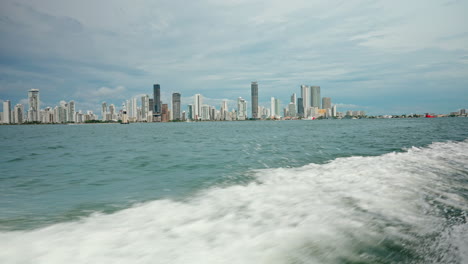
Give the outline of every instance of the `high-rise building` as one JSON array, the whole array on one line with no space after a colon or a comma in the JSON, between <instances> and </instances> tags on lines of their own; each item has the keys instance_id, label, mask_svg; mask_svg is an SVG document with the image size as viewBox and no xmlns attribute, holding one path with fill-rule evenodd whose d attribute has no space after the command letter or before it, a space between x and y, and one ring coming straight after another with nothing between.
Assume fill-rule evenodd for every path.
<instances>
[{"instance_id":1,"label":"high-rise building","mask_svg":"<svg viewBox=\"0 0 468 264\"><path fill-rule=\"evenodd\" d=\"M322 108L325 109L331 109L332 105L331 107L331 98L329 97L323 97L322 100Z\"/></svg>"},{"instance_id":2,"label":"high-rise building","mask_svg":"<svg viewBox=\"0 0 468 264\"><path fill-rule=\"evenodd\" d=\"M275 101L275 114L278 116L280 116L280 100L276 98Z\"/></svg>"},{"instance_id":3,"label":"high-rise building","mask_svg":"<svg viewBox=\"0 0 468 264\"><path fill-rule=\"evenodd\" d=\"M228 113L229 111L228 106L228 102L227 100L223 100L221 105L221 109L220 114L221 112L221 120L227 120Z\"/></svg>"},{"instance_id":4,"label":"high-rise building","mask_svg":"<svg viewBox=\"0 0 468 264\"><path fill-rule=\"evenodd\" d=\"M332 110L332 116L335 117L337 116L337 110L336 105L333 105Z\"/></svg>"},{"instance_id":5,"label":"high-rise building","mask_svg":"<svg viewBox=\"0 0 468 264\"><path fill-rule=\"evenodd\" d=\"M107 119L107 104L106 102L102 102L101 113L102 121L106 121Z\"/></svg>"},{"instance_id":6,"label":"high-rise building","mask_svg":"<svg viewBox=\"0 0 468 264\"><path fill-rule=\"evenodd\" d=\"M244 98L239 97L237 103L238 106L237 117L238 120L245 120L247 116L247 103Z\"/></svg>"},{"instance_id":7,"label":"high-rise building","mask_svg":"<svg viewBox=\"0 0 468 264\"><path fill-rule=\"evenodd\" d=\"M114 104L110 104L112 105L109 105L109 114L110 120L117 120L117 117L115 109L115 105Z\"/></svg>"},{"instance_id":8,"label":"high-rise building","mask_svg":"<svg viewBox=\"0 0 468 264\"><path fill-rule=\"evenodd\" d=\"M67 121L70 122L75 122L75 103L73 100L69 102L67 106L68 107L67 110L68 118L67 116Z\"/></svg>"},{"instance_id":9,"label":"high-rise building","mask_svg":"<svg viewBox=\"0 0 468 264\"><path fill-rule=\"evenodd\" d=\"M273 97L271 97L270 106L270 115L273 117L277 115L276 111L275 102L275 98Z\"/></svg>"},{"instance_id":10,"label":"high-rise building","mask_svg":"<svg viewBox=\"0 0 468 264\"><path fill-rule=\"evenodd\" d=\"M201 94L195 94L194 103L194 118L195 120L199 120L201 117L201 110L203 103L203 99Z\"/></svg>"},{"instance_id":11,"label":"high-rise building","mask_svg":"<svg viewBox=\"0 0 468 264\"><path fill-rule=\"evenodd\" d=\"M258 86L257 82L252 82L251 85L251 91L252 109L252 118L257 119L259 118L258 111Z\"/></svg>"},{"instance_id":12,"label":"high-rise building","mask_svg":"<svg viewBox=\"0 0 468 264\"><path fill-rule=\"evenodd\" d=\"M168 104L162 104L161 111L161 122L165 122L169 121L169 117L170 113L169 114Z\"/></svg>"},{"instance_id":13,"label":"high-rise building","mask_svg":"<svg viewBox=\"0 0 468 264\"><path fill-rule=\"evenodd\" d=\"M3 123L8 124L12 123L11 105L11 102L8 100L7 100L3 102L3 117L2 119Z\"/></svg>"},{"instance_id":14,"label":"high-rise building","mask_svg":"<svg viewBox=\"0 0 468 264\"><path fill-rule=\"evenodd\" d=\"M150 109L149 104L149 95L145 95L141 97L141 120L146 122L149 114Z\"/></svg>"},{"instance_id":15,"label":"high-rise building","mask_svg":"<svg viewBox=\"0 0 468 264\"><path fill-rule=\"evenodd\" d=\"M300 117L304 117L305 115L304 116L304 111L303 98L298 98L297 101L297 110L298 108L297 112Z\"/></svg>"},{"instance_id":16,"label":"high-rise building","mask_svg":"<svg viewBox=\"0 0 468 264\"><path fill-rule=\"evenodd\" d=\"M194 108L192 104L189 104L187 107L187 119L195 120L193 119L195 119L194 112Z\"/></svg>"},{"instance_id":17,"label":"high-rise building","mask_svg":"<svg viewBox=\"0 0 468 264\"><path fill-rule=\"evenodd\" d=\"M204 120L202 121L206 121L210 120L210 109L209 105L203 105L200 110L200 115L199 119Z\"/></svg>"},{"instance_id":18,"label":"high-rise building","mask_svg":"<svg viewBox=\"0 0 468 264\"><path fill-rule=\"evenodd\" d=\"M179 93L173 93L172 96L172 108L173 120L180 120L181 118L181 94Z\"/></svg>"},{"instance_id":19,"label":"high-rise building","mask_svg":"<svg viewBox=\"0 0 468 264\"><path fill-rule=\"evenodd\" d=\"M291 102L290 102L288 106L288 115L291 117L296 117L296 107L295 103Z\"/></svg>"},{"instance_id":20,"label":"high-rise building","mask_svg":"<svg viewBox=\"0 0 468 264\"><path fill-rule=\"evenodd\" d=\"M321 106L321 99L320 90L320 86L311 86L311 106L314 107L318 107L320 110Z\"/></svg>"},{"instance_id":21,"label":"high-rise building","mask_svg":"<svg viewBox=\"0 0 468 264\"><path fill-rule=\"evenodd\" d=\"M154 84L153 87L153 95L154 105L153 114L156 115L160 115L161 113L161 104L160 89L160 85L158 84Z\"/></svg>"},{"instance_id":22,"label":"high-rise building","mask_svg":"<svg viewBox=\"0 0 468 264\"><path fill-rule=\"evenodd\" d=\"M39 94L39 90L37 89L32 89L28 91L28 99L29 103L28 114L28 121L33 122L37 122L39 121L40 101Z\"/></svg>"},{"instance_id":23,"label":"high-rise building","mask_svg":"<svg viewBox=\"0 0 468 264\"><path fill-rule=\"evenodd\" d=\"M297 102L296 92L295 94L294 92L291 96L291 98L290 102L294 104L298 103Z\"/></svg>"},{"instance_id":24,"label":"high-rise building","mask_svg":"<svg viewBox=\"0 0 468 264\"><path fill-rule=\"evenodd\" d=\"M303 103L304 115L307 116L307 109L311 106L310 97L310 87L306 85L301 85L301 97L303 101Z\"/></svg>"},{"instance_id":25,"label":"high-rise building","mask_svg":"<svg viewBox=\"0 0 468 264\"><path fill-rule=\"evenodd\" d=\"M21 104L17 104L16 106L15 104L13 115L13 122L17 124L20 124L24 122L24 106Z\"/></svg>"}]
</instances>

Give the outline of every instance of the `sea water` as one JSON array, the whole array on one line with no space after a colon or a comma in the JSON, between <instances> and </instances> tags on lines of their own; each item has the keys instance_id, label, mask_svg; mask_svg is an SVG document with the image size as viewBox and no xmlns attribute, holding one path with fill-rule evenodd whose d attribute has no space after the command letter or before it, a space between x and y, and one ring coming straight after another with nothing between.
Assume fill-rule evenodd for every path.
<instances>
[{"instance_id":1,"label":"sea water","mask_svg":"<svg viewBox=\"0 0 468 264\"><path fill-rule=\"evenodd\" d=\"M0 126L0 263L372 263L468 263L468 118L440 118L427 119L276 121L214 122L180 123Z\"/></svg>"}]
</instances>

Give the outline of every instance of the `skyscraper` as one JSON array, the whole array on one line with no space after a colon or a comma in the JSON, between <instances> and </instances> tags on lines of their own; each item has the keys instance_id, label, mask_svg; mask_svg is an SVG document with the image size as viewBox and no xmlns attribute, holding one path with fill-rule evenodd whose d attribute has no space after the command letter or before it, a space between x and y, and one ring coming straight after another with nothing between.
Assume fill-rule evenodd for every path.
<instances>
[{"instance_id":1,"label":"skyscraper","mask_svg":"<svg viewBox=\"0 0 468 264\"><path fill-rule=\"evenodd\" d=\"M228 107L227 100L223 100L221 106L221 120L227 120L227 116L229 111Z\"/></svg>"},{"instance_id":2,"label":"skyscraper","mask_svg":"<svg viewBox=\"0 0 468 264\"><path fill-rule=\"evenodd\" d=\"M21 104L17 104L14 108L13 118L13 122L19 124L23 123L24 111L24 106Z\"/></svg>"},{"instance_id":3,"label":"skyscraper","mask_svg":"<svg viewBox=\"0 0 468 264\"><path fill-rule=\"evenodd\" d=\"M322 100L322 108L325 109L331 109L331 98L329 97L323 97Z\"/></svg>"},{"instance_id":4,"label":"skyscraper","mask_svg":"<svg viewBox=\"0 0 468 264\"><path fill-rule=\"evenodd\" d=\"M69 102L67 106L68 107L67 112L68 116L67 118L68 122L75 122L75 103L73 100Z\"/></svg>"},{"instance_id":5,"label":"skyscraper","mask_svg":"<svg viewBox=\"0 0 468 264\"><path fill-rule=\"evenodd\" d=\"M152 114L154 111L154 100L155 99L151 98L149 100L149 112L150 110Z\"/></svg>"},{"instance_id":6,"label":"skyscraper","mask_svg":"<svg viewBox=\"0 0 468 264\"><path fill-rule=\"evenodd\" d=\"M320 90L320 86L311 86L311 106L314 107L318 107L320 110L321 108L321 99Z\"/></svg>"},{"instance_id":7,"label":"skyscraper","mask_svg":"<svg viewBox=\"0 0 468 264\"><path fill-rule=\"evenodd\" d=\"M147 119L149 112L149 95L145 95L141 97L141 120L143 121L147 121Z\"/></svg>"},{"instance_id":8,"label":"skyscraper","mask_svg":"<svg viewBox=\"0 0 468 264\"><path fill-rule=\"evenodd\" d=\"M107 119L107 103L105 102L102 103L101 111L102 121L106 121Z\"/></svg>"},{"instance_id":9,"label":"skyscraper","mask_svg":"<svg viewBox=\"0 0 468 264\"><path fill-rule=\"evenodd\" d=\"M252 118L256 119L259 118L258 111L258 86L257 82L252 82L251 85L251 91L252 109Z\"/></svg>"},{"instance_id":10,"label":"skyscraper","mask_svg":"<svg viewBox=\"0 0 468 264\"><path fill-rule=\"evenodd\" d=\"M310 90L309 86L303 85L301 85L301 96L303 104L302 105L304 112L304 116L307 116L307 108L308 110L311 105L310 102Z\"/></svg>"},{"instance_id":11,"label":"skyscraper","mask_svg":"<svg viewBox=\"0 0 468 264\"><path fill-rule=\"evenodd\" d=\"M187 107L187 118L193 120L195 119L194 114L194 108L192 104L189 104Z\"/></svg>"},{"instance_id":12,"label":"skyscraper","mask_svg":"<svg viewBox=\"0 0 468 264\"><path fill-rule=\"evenodd\" d=\"M274 97L271 97L270 106L270 114L272 117L276 116L277 112L276 114L275 99Z\"/></svg>"},{"instance_id":13,"label":"skyscraper","mask_svg":"<svg viewBox=\"0 0 468 264\"><path fill-rule=\"evenodd\" d=\"M3 102L3 117L2 119L3 123L7 124L12 123L11 106L11 102L8 100L7 100Z\"/></svg>"},{"instance_id":14,"label":"skyscraper","mask_svg":"<svg viewBox=\"0 0 468 264\"><path fill-rule=\"evenodd\" d=\"M195 120L199 120L201 117L201 110L203 103L203 99L201 94L195 94L194 103L194 118Z\"/></svg>"},{"instance_id":15,"label":"skyscraper","mask_svg":"<svg viewBox=\"0 0 468 264\"><path fill-rule=\"evenodd\" d=\"M304 117L304 111L303 98L298 98L297 101L297 107L298 111L297 109L298 114L300 117Z\"/></svg>"},{"instance_id":16,"label":"skyscraper","mask_svg":"<svg viewBox=\"0 0 468 264\"><path fill-rule=\"evenodd\" d=\"M154 105L153 114L156 115L160 115L161 113L161 104L160 89L160 85L158 84L154 84L153 89L153 93Z\"/></svg>"},{"instance_id":17,"label":"skyscraper","mask_svg":"<svg viewBox=\"0 0 468 264\"><path fill-rule=\"evenodd\" d=\"M109 114L110 120L116 120L117 118L115 110L115 106L116 105L112 104L110 105L109 106Z\"/></svg>"},{"instance_id":18,"label":"skyscraper","mask_svg":"<svg viewBox=\"0 0 468 264\"><path fill-rule=\"evenodd\" d=\"M293 93L291 96L291 101L290 102L294 104L298 103L297 102L296 93Z\"/></svg>"},{"instance_id":19,"label":"skyscraper","mask_svg":"<svg viewBox=\"0 0 468 264\"><path fill-rule=\"evenodd\" d=\"M40 103L39 94L39 90L37 89L30 89L28 93L29 108L28 109L28 121L33 122L38 122L39 120Z\"/></svg>"},{"instance_id":20,"label":"skyscraper","mask_svg":"<svg viewBox=\"0 0 468 264\"><path fill-rule=\"evenodd\" d=\"M172 106L173 116L173 120L180 120L181 118L180 114L181 106L181 97L180 93L173 93L172 96Z\"/></svg>"},{"instance_id":21,"label":"skyscraper","mask_svg":"<svg viewBox=\"0 0 468 264\"><path fill-rule=\"evenodd\" d=\"M278 116L280 116L280 100L276 98L275 101L275 114Z\"/></svg>"},{"instance_id":22,"label":"skyscraper","mask_svg":"<svg viewBox=\"0 0 468 264\"><path fill-rule=\"evenodd\" d=\"M237 117L238 120L245 120L247 116L247 103L244 98L239 97L237 102L238 106Z\"/></svg>"}]
</instances>

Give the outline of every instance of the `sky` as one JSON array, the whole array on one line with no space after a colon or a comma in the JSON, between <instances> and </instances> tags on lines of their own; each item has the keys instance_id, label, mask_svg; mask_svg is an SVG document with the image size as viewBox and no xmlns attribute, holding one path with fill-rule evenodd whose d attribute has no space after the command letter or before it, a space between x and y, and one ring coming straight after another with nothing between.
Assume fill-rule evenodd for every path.
<instances>
[{"instance_id":1,"label":"sky","mask_svg":"<svg viewBox=\"0 0 468 264\"><path fill-rule=\"evenodd\" d=\"M100 105L103 101L120 107L125 99L152 93L153 83L160 83L163 103L169 103L172 92L181 92L183 105L191 103L194 94L199 93L206 97L205 102L220 107L221 99L229 99L232 107L239 96L250 102L250 82L257 81L259 85L259 105L269 106L271 96L279 98L285 107L292 93L300 94L300 84L321 86L321 95L332 98L339 111L362 110L369 114L449 113L468 106L468 0L415 0L411 1L347 0L297 0L281 1L233 0L161 1L157 0L111 1L82 0L78 1L48 0L0 0L0 101L10 100L12 105L27 102L27 91L32 88L40 89L41 107L58 105L60 101L75 101L77 110L92 110L99 114Z\"/></svg>"}]
</instances>

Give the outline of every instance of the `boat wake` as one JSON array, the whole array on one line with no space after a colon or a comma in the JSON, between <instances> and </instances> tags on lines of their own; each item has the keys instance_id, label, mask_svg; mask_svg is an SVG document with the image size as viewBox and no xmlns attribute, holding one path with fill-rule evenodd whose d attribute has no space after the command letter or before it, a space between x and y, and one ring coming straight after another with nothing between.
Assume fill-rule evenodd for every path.
<instances>
[{"instance_id":1,"label":"boat wake","mask_svg":"<svg viewBox=\"0 0 468 264\"><path fill-rule=\"evenodd\" d=\"M139 205L109 215L95 214L76 222L62 223L35 230L0 232L0 263L267 263L468 263L468 141L460 142L435 143L425 148L412 148L402 153L391 153L375 157L359 157L339 158L326 164L312 164L298 168L263 169L255 171L255 181L249 184L209 189L186 201L158 200Z\"/></svg>"}]
</instances>

